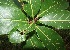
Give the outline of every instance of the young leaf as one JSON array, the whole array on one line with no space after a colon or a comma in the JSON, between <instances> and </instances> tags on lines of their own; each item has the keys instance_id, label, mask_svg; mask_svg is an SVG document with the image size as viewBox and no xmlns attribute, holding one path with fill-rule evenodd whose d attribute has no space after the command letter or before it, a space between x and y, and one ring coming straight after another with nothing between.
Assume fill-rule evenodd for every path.
<instances>
[{"instance_id":1,"label":"young leaf","mask_svg":"<svg viewBox=\"0 0 70 50\"><path fill-rule=\"evenodd\" d=\"M37 14L39 10L41 5L41 1L39 0L22 0L28 2L28 4L24 4L23 9L30 17L33 17Z\"/></svg>"},{"instance_id":2,"label":"young leaf","mask_svg":"<svg viewBox=\"0 0 70 50\"><path fill-rule=\"evenodd\" d=\"M47 48L49 49L47 50L65 50L64 43L61 37L55 32L51 29L47 28L43 26L36 26L36 28L37 34L39 38L43 43L46 47Z\"/></svg>"},{"instance_id":3,"label":"young leaf","mask_svg":"<svg viewBox=\"0 0 70 50\"><path fill-rule=\"evenodd\" d=\"M25 35L21 35L19 31L11 31L9 35L8 36L10 42L13 43L20 43L26 40L26 35L24 34Z\"/></svg>"}]
</instances>

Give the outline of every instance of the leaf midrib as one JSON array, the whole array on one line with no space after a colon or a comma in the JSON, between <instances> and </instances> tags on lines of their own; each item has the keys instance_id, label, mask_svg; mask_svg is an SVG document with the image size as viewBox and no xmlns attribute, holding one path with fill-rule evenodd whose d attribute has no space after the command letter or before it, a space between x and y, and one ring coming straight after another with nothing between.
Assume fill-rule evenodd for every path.
<instances>
[{"instance_id":1,"label":"leaf midrib","mask_svg":"<svg viewBox=\"0 0 70 50\"><path fill-rule=\"evenodd\" d=\"M3 19L5 18L1 19L0 20L10 21L17 22L29 22L27 21L23 20L25 21L20 20L8 19Z\"/></svg>"},{"instance_id":2,"label":"leaf midrib","mask_svg":"<svg viewBox=\"0 0 70 50\"><path fill-rule=\"evenodd\" d=\"M70 20L38 20L40 21L44 21L55 22L53 21L60 22L69 22Z\"/></svg>"},{"instance_id":3,"label":"leaf midrib","mask_svg":"<svg viewBox=\"0 0 70 50\"><path fill-rule=\"evenodd\" d=\"M52 40L47 36L46 36L44 32L37 26L36 27L38 29L48 40Z\"/></svg>"}]
</instances>

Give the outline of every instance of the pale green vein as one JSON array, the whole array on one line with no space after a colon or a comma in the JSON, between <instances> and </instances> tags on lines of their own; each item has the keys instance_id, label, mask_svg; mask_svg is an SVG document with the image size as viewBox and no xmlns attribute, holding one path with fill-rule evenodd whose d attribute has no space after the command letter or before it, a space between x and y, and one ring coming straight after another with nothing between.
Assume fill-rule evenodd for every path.
<instances>
[{"instance_id":1,"label":"pale green vein","mask_svg":"<svg viewBox=\"0 0 70 50\"><path fill-rule=\"evenodd\" d=\"M21 0L18 0L18 2L21 2Z\"/></svg>"},{"instance_id":2,"label":"pale green vein","mask_svg":"<svg viewBox=\"0 0 70 50\"><path fill-rule=\"evenodd\" d=\"M33 24L32 22L28 28L30 28Z\"/></svg>"},{"instance_id":3,"label":"pale green vein","mask_svg":"<svg viewBox=\"0 0 70 50\"><path fill-rule=\"evenodd\" d=\"M34 47L34 45L31 39L30 40L30 41L33 47Z\"/></svg>"},{"instance_id":4,"label":"pale green vein","mask_svg":"<svg viewBox=\"0 0 70 50\"><path fill-rule=\"evenodd\" d=\"M20 20L8 19L0 19L2 21L8 21L19 22L28 22L26 21L22 21L20 18Z\"/></svg>"},{"instance_id":5,"label":"pale green vein","mask_svg":"<svg viewBox=\"0 0 70 50\"><path fill-rule=\"evenodd\" d=\"M52 40L47 36L46 36L44 32L37 26L36 27L42 34L43 32L43 34L48 40Z\"/></svg>"},{"instance_id":6,"label":"pale green vein","mask_svg":"<svg viewBox=\"0 0 70 50\"><path fill-rule=\"evenodd\" d=\"M30 1L32 13L32 17L34 17L33 12L33 10L31 0Z\"/></svg>"},{"instance_id":7,"label":"pale green vein","mask_svg":"<svg viewBox=\"0 0 70 50\"><path fill-rule=\"evenodd\" d=\"M62 22L70 21L70 20L38 20L41 21L48 21L53 22L54 21L59 22L63 21Z\"/></svg>"},{"instance_id":8,"label":"pale green vein","mask_svg":"<svg viewBox=\"0 0 70 50\"><path fill-rule=\"evenodd\" d=\"M41 15L47 11L48 11L48 9L37 15L37 18L41 16L39 15Z\"/></svg>"}]
</instances>

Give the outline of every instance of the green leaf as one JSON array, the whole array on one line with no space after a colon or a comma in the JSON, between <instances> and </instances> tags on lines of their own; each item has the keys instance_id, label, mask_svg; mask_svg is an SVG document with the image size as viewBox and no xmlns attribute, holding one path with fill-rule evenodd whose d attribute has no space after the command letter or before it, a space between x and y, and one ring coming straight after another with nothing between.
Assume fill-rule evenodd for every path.
<instances>
[{"instance_id":1,"label":"green leaf","mask_svg":"<svg viewBox=\"0 0 70 50\"><path fill-rule=\"evenodd\" d=\"M28 4L24 4L23 9L30 17L33 17L37 14L39 10L41 5L41 1L39 0L22 0L28 2Z\"/></svg>"},{"instance_id":2,"label":"green leaf","mask_svg":"<svg viewBox=\"0 0 70 50\"><path fill-rule=\"evenodd\" d=\"M27 19L23 13L22 13L20 9L18 9L14 2L12 1L14 0L7 1L9 0L3 0L5 1L1 0L0 0L1 4L0 2L0 35L3 34L9 34L7 33L15 27L15 26L19 26L18 23L21 22L26 23L27 21L26 22Z\"/></svg>"},{"instance_id":3,"label":"green leaf","mask_svg":"<svg viewBox=\"0 0 70 50\"><path fill-rule=\"evenodd\" d=\"M43 50L41 49L45 48L42 42L38 39L36 35L35 34L26 41L26 45L22 47L25 49L23 50L28 49L39 49Z\"/></svg>"},{"instance_id":4,"label":"green leaf","mask_svg":"<svg viewBox=\"0 0 70 50\"><path fill-rule=\"evenodd\" d=\"M13 29L16 25L18 29L21 31L21 30L25 30L33 27L31 27L33 24L29 24L26 17L22 12L20 9L17 8L17 6L15 5L15 3L13 3L13 1L11 0L10 1L7 1L7 0L4 1L0 1L1 2L1 6L0 6L0 28L2 29L0 31L2 34L7 34L10 30ZM10 2L11 2L11 5L10 5ZM5 5L4 3L6 3ZM11 6L12 5L12 6Z\"/></svg>"},{"instance_id":5,"label":"green leaf","mask_svg":"<svg viewBox=\"0 0 70 50\"><path fill-rule=\"evenodd\" d=\"M0 35L7 34L9 34L11 30L15 28L16 26L17 29L16 30L18 29L20 32L25 31L25 35L26 34L34 30L34 25L36 24L33 23L29 24L29 23L26 16L25 15L15 4L13 0L7 1L9 0L3 0L5 1L1 0L0 1ZM11 36L15 36L14 34L16 33L12 33L17 31L14 31L9 35L12 41L13 39L12 40L13 37ZM20 36L17 36L19 38L17 39L21 39L19 37L21 36L17 33L15 34L18 35ZM12 42L14 43L19 43L21 41L16 42L18 41ZM23 34L22 36L24 36ZM16 38L14 39L16 40Z\"/></svg>"},{"instance_id":6,"label":"green leaf","mask_svg":"<svg viewBox=\"0 0 70 50\"><path fill-rule=\"evenodd\" d=\"M20 31L25 31L25 35L26 34L34 30L35 30L35 24L33 23L30 24L21 22L15 22L18 23L17 29Z\"/></svg>"},{"instance_id":7,"label":"green leaf","mask_svg":"<svg viewBox=\"0 0 70 50\"><path fill-rule=\"evenodd\" d=\"M65 1L67 0L52 0L54 1L50 0L46 0L48 1L44 0L42 3L40 14L37 15L37 17L42 17L42 18L38 20L43 24L54 27L60 29L70 29L70 25L69 27L70 23L70 12L69 12L64 9L67 9L68 5L69 7L68 2ZM64 3L64 4L63 5L63 3ZM46 6L46 7L45 8L45 6Z\"/></svg>"},{"instance_id":8,"label":"green leaf","mask_svg":"<svg viewBox=\"0 0 70 50\"><path fill-rule=\"evenodd\" d=\"M13 28L11 32L10 30L8 37L10 42L13 43L20 43L26 40L27 33L28 33L34 30L34 26L33 28L34 24L32 24L28 26L29 25L23 25L23 27L21 22L19 26L21 27L16 26L15 28L14 26L14 30ZM24 23L23 22L23 24L24 24ZM18 30L17 31L17 29L18 29ZM24 29L24 30L23 31L23 29Z\"/></svg>"},{"instance_id":9,"label":"green leaf","mask_svg":"<svg viewBox=\"0 0 70 50\"><path fill-rule=\"evenodd\" d=\"M54 6L57 10L59 8L60 9L64 9L64 10L68 8L69 4L70 3L66 1L68 0L53 0L55 5ZM63 3L64 3L64 4L63 5Z\"/></svg>"},{"instance_id":10,"label":"green leaf","mask_svg":"<svg viewBox=\"0 0 70 50\"><path fill-rule=\"evenodd\" d=\"M21 35L19 31L17 31L14 29L13 29L8 36L10 42L13 43L20 43L26 40L26 35L24 34L25 35Z\"/></svg>"},{"instance_id":11,"label":"green leaf","mask_svg":"<svg viewBox=\"0 0 70 50\"><path fill-rule=\"evenodd\" d=\"M67 1L68 0L41 0L42 2L41 6L40 13L44 13L42 12L47 11L50 9L50 11L53 7L54 9L54 11L58 9L64 9L64 10L68 8L69 4Z\"/></svg>"},{"instance_id":12,"label":"green leaf","mask_svg":"<svg viewBox=\"0 0 70 50\"><path fill-rule=\"evenodd\" d=\"M53 12L52 14L52 10L48 10L48 12L46 12L40 16L44 16L43 17L38 20L43 24L47 25L52 26L59 29L70 29L70 12L65 10L59 10L53 11ZM46 15L44 15L44 14L45 14Z\"/></svg>"},{"instance_id":13,"label":"green leaf","mask_svg":"<svg viewBox=\"0 0 70 50\"><path fill-rule=\"evenodd\" d=\"M42 41L46 48L48 48L48 50L65 50L64 43L62 39L56 32L51 29L47 28L43 26L36 26L36 28L37 34L40 40Z\"/></svg>"}]
</instances>

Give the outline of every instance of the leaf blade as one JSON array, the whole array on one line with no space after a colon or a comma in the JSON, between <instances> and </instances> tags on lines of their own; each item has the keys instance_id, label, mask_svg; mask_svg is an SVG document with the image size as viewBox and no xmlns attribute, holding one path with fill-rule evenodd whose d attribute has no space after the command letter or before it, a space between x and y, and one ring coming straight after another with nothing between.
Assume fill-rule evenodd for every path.
<instances>
[{"instance_id":1,"label":"leaf blade","mask_svg":"<svg viewBox=\"0 0 70 50\"><path fill-rule=\"evenodd\" d=\"M22 0L28 2L28 4L26 4L23 6L23 10L31 17L34 17L38 12L40 8L41 1L39 0L34 0L36 1L32 0Z\"/></svg>"},{"instance_id":2,"label":"leaf blade","mask_svg":"<svg viewBox=\"0 0 70 50\"><path fill-rule=\"evenodd\" d=\"M25 16L25 14L21 11L22 10L17 7L17 5L15 5L14 1L12 0L9 1L9 0L5 0L3 1L3 0L0 0L1 3L0 3L0 35L3 35L3 34L9 34L9 37L8 37L11 43L20 43L25 40L23 40L25 35L30 32L34 30L34 23L30 24L28 23L27 17ZM17 40L16 38L13 39L13 37L12 36L14 36L15 37L15 33L17 29L19 32L16 33L16 36L19 39ZM19 32L22 32L26 34L21 35ZM11 33L11 30L13 30L13 32ZM16 28L16 30L13 30L14 29ZM23 39L21 40L22 37ZM12 40L14 40L13 42ZM15 41L16 39L17 41ZM18 35L20 35L18 36ZM32 27L33 26L33 27ZM25 32L24 32L25 31ZM13 32L14 32L14 33ZM11 33L11 34L10 33ZM23 37L22 36L23 36ZM26 39L25 39L26 40Z\"/></svg>"},{"instance_id":3,"label":"leaf blade","mask_svg":"<svg viewBox=\"0 0 70 50\"><path fill-rule=\"evenodd\" d=\"M64 43L62 39L57 33L50 29L46 28L43 26L36 26L37 35L38 35L40 39L44 44L46 47L47 48L50 50L54 50L58 49L59 50L63 50L61 49L65 50ZM55 37L56 37L56 38L55 39Z\"/></svg>"},{"instance_id":4,"label":"leaf blade","mask_svg":"<svg viewBox=\"0 0 70 50\"><path fill-rule=\"evenodd\" d=\"M43 13L46 15L42 15L43 17L38 20L43 24L47 25L60 29L70 29L70 25L69 27L70 23L70 12L65 10L66 11L62 10L53 11L53 14L52 11L48 10L51 12L47 12ZM50 13L50 14L49 15L49 13Z\"/></svg>"},{"instance_id":5,"label":"leaf blade","mask_svg":"<svg viewBox=\"0 0 70 50\"><path fill-rule=\"evenodd\" d=\"M26 49L31 49L31 48L36 50L37 49L44 49L44 47L43 43L39 40L35 34L33 36L26 41L26 45L22 47L25 49L28 48Z\"/></svg>"}]
</instances>

